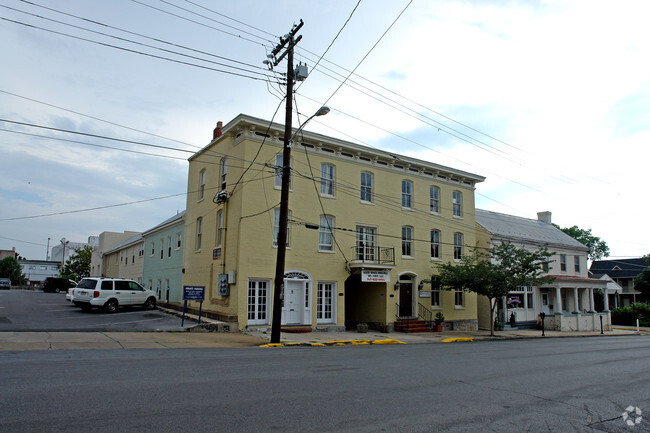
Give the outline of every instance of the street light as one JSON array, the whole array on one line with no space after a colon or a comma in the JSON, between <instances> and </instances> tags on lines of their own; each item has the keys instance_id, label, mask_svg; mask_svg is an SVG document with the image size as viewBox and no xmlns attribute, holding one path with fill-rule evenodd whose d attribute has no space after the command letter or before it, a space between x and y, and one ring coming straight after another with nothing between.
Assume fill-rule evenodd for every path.
<instances>
[{"instance_id":1,"label":"street light","mask_svg":"<svg viewBox=\"0 0 650 433\"><path fill-rule=\"evenodd\" d=\"M274 282L271 343L280 343L280 337L282 303L284 291L284 272L286 252L286 248L288 209L290 170L290 157L291 145L294 137L306 126L309 121L315 117L325 115L331 110L327 107L323 106L300 126L292 136L289 131L285 131L285 142L283 150L282 169L282 177L279 222L279 228L277 238L277 251L276 268ZM287 124L285 128L289 129L291 119L289 110L287 113ZM293 59L290 58L290 65Z\"/></svg>"},{"instance_id":2,"label":"street light","mask_svg":"<svg viewBox=\"0 0 650 433\"><path fill-rule=\"evenodd\" d=\"M65 260L65 253L66 245L70 243L69 242L64 236L60 241L62 243L63 247L61 263L61 272L62 274L64 270Z\"/></svg>"},{"instance_id":3,"label":"street light","mask_svg":"<svg viewBox=\"0 0 650 433\"><path fill-rule=\"evenodd\" d=\"M318 110L304 122L302 124L296 131L292 136L290 141L290 145L291 147L293 141L296 137L304 128L307 124L310 121L315 117L327 115L330 111L330 108L326 106L323 106Z\"/></svg>"}]
</instances>

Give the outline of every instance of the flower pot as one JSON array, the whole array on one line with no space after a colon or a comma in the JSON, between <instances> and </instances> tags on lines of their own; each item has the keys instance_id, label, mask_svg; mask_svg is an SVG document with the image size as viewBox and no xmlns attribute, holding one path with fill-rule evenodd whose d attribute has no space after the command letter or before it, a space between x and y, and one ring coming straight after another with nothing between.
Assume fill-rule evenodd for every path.
<instances>
[{"instance_id":1,"label":"flower pot","mask_svg":"<svg viewBox=\"0 0 650 433\"><path fill-rule=\"evenodd\" d=\"M436 332L442 332L443 329L443 325L439 325L435 324L433 326L433 331Z\"/></svg>"},{"instance_id":2,"label":"flower pot","mask_svg":"<svg viewBox=\"0 0 650 433\"><path fill-rule=\"evenodd\" d=\"M357 324L357 332L362 333L366 333L368 330L368 325Z\"/></svg>"}]
</instances>

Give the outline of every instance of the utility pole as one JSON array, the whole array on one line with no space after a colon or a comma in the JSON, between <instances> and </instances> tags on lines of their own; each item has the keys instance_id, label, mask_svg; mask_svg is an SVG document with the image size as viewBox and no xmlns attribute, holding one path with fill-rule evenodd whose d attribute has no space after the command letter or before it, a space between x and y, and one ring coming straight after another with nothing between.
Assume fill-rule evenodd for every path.
<instances>
[{"instance_id":1,"label":"utility pole","mask_svg":"<svg viewBox=\"0 0 650 433\"><path fill-rule=\"evenodd\" d=\"M290 164L292 129L292 106L294 77L293 55L295 46L303 36L294 37L303 24L302 19L298 25L294 25L290 33L281 38L280 44L276 46L269 57L275 58L282 49L287 48L272 64L276 66L287 56L286 99L285 126L282 167L281 199L280 203L279 228L277 239L277 255L273 296L271 343L280 343L282 304L284 297L284 276L286 251L289 190L290 182Z\"/></svg>"}]
</instances>

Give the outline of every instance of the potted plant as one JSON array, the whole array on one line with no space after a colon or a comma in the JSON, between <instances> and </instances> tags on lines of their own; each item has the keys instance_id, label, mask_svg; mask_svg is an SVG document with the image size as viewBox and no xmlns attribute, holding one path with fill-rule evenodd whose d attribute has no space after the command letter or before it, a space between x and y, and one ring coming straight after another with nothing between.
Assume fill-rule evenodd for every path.
<instances>
[{"instance_id":1,"label":"potted plant","mask_svg":"<svg viewBox=\"0 0 650 433\"><path fill-rule=\"evenodd\" d=\"M358 323L357 326L357 332L362 333L366 333L368 330L368 324L366 323Z\"/></svg>"},{"instance_id":2,"label":"potted plant","mask_svg":"<svg viewBox=\"0 0 650 433\"><path fill-rule=\"evenodd\" d=\"M443 312L438 312L435 316L434 323L434 331L437 332L442 332L443 325L442 325L445 319L443 314L441 313Z\"/></svg>"}]
</instances>

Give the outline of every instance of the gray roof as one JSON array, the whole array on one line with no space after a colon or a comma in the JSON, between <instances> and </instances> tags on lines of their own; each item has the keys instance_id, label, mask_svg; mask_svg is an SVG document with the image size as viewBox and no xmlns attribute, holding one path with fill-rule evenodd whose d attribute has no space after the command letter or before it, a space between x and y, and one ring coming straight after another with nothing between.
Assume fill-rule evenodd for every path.
<instances>
[{"instance_id":1,"label":"gray roof","mask_svg":"<svg viewBox=\"0 0 650 433\"><path fill-rule=\"evenodd\" d=\"M174 222L182 220L184 217L186 212L185 210L183 211L178 213L157 225L143 232L144 237L145 236L161 228L165 227L165 226Z\"/></svg>"},{"instance_id":2,"label":"gray roof","mask_svg":"<svg viewBox=\"0 0 650 433\"><path fill-rule=\"evenodd\" d=\"M495 237L514 242L523 242L582 250L588 252L588 248L584 245L552 225L535 219L531 219L484 210L476 209L476 222L487 231Z\"/></svg>"},{"instance_id":3,"label":"gray roof","mask_svg":"<svg viewBox=\"0 0 650 433\"><path fill-rule=\"evenodd\" d=\"M140 233L136 235L119 244L107 251L102 254L105 255L112 253L132 244L142 240L143 235Z\"/></svg>"}]
</instances>

